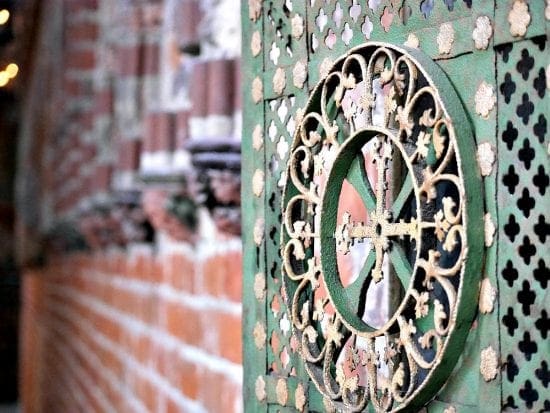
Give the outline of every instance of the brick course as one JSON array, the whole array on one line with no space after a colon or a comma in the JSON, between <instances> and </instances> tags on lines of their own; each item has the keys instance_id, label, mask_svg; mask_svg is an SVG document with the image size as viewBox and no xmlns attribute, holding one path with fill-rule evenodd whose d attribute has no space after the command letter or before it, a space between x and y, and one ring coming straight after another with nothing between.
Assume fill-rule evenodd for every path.
<instances>
[{"instance_id":1,"label":"brick course","mask_svg":"<svg viewBox=\"0 0 550 413\"><path fill-rule=\"evenodd\" d=\"M240 250L235 250L236 243L228 243L228 250L213 254L196 247L191 257L188 252L177 251L159 258L144 252L135 256L114 252L100 252L93 254L75 254L57 259L41 270L28 270L23 277L22 293L24 313L21 333L23 406L26 411L83 411L228 412L241 410L241 318L240 295L232 298L219 289L195 291L188 279L195 279L201 286L206 278L220 277L218 264L240 261ZM234 295L239 288L240 273L233 273L235 280Z\"/></svg>"}]
</instances>

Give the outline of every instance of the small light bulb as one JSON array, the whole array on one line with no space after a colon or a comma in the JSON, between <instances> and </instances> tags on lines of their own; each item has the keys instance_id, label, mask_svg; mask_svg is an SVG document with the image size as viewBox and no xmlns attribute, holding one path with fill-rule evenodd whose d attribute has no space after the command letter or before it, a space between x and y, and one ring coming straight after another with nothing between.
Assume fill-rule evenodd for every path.
<instances>
[{"instance_id":1,"label":"small light bulb","mask_svg":"<svg viewBox=\"0 0 550 413\"><path fill-rule=\"evenodd\" d=\"M0 25L2 25L6 23L9 20L10 14L9 10L3 9L1 10L0 11Z\"/></svg>"},{"instance_id":2,"label":"small light bulb","mask_svg":"<svg viewBox=\"0 0 550 413\"><path fill-rule=\"evenodd\" d=\"M18 65L14 63L11 63L6 67L5 72L6 72L10 79L16 77L18 73L19 69Z\"/></svg>"},{"instance_id":3,"label":"small light bulb","mask_svg":"<svg viewBox=\"0 0 550 413\"><path fill-rule=\"evenodd\" d=\"M1 71L0 74L0 87L2 87L6 86L10 79L9 75L4 71Z\"/></svg>"}]
</instances>

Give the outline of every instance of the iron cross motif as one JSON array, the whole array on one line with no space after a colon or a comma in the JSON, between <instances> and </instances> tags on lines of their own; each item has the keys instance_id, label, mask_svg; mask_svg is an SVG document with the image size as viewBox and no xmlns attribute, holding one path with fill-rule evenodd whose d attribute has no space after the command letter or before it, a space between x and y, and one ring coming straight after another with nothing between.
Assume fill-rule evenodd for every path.
<instances>
[{"instance_id":1,"label":"iron cross motif","mask_svg":"<svg viewBox=\"0 0 550 413\"><path fill-rule=\"evenodd\" d=\"M344 254L348 254L352 245L356 242L362 242L366 239L370 239L370 248L374 249L376 257L375 265L371 272L373 280L377 283L383 279L382 266L384 253L390 248L390 238L408 236L416 239L417 229L417 223L414 218L409 222L392 222L393 214L386 206L387 186L386 176L393 153L393 148L387 137L377 136L374 142L375 155L373 161L376 165L377 174L376 187L376 209L368 214L370 219L366 224L362 222L353 222L349 213L345 211L341 224L337 226L334 236L336 240L337 250Z\"/></svg>"}]
</instances>

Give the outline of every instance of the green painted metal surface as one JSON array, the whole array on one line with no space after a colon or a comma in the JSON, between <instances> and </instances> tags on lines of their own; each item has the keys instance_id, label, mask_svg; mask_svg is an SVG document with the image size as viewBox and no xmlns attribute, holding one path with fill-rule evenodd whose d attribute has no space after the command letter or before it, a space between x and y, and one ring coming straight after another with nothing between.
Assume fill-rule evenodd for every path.
<instances>
[{"instance_id":1,"label":"green painted metal surface","mask_svg":"<svg viewBox=\"0 0 550 413\"><path fill-rule=\"evenodd\" d=\"M481 184L468 182L470 193L477 197L496 229L493 237L475 252L484 258L478 269L478 279L487 280L497 293L491 311L480 312L476 303L466 303L476 313L464 346L455 350L461 354L446 383L436 390L436 395L422 410L430 412L459 412L540 411L550 410L548 383L549 359L547 286L548 280L548 156L547 118L548 114L547 58L545 1L526 1L529 20L524 34L512 36L509 18L516 22L526 17L519 12L513 15L514 1L469 1L457 0L400 1L242 0L243 41L243 99L244 109L243 152L244 332L244 395L246 411L296 411L297 406L312 411L327 411L323 397L311 382L292 336L291 318L286 304L280 253L282 198L286 167L296 126L310 94L327 66L354 47L369 41L380 41L398 46L416 43L425 59L436 61L452 85L444 84L439 92L445 97L450 87L458 94L461 106L466 109L468 127L474 131L475 146L460 149L469 162L468 168L476 168L477 146L485 143L497 159ZM476 96L483 81L491 87L497 102L484 117L477 112ZM492 29L487 48L477 49L473 36L479 16L488 16ZM496 376L488 381L480 374L485 361L481 353L489 347L495 351L497 365ZM443 53L445 36L441 35L443 23L452 28L453 40L448 53ZM478 223L476 237L483 237L483 230ZM302 64L308 77L304 79L298 63ZM299 397L302 390L305 397L303 406Z\"/></svg>"}]
</instances>

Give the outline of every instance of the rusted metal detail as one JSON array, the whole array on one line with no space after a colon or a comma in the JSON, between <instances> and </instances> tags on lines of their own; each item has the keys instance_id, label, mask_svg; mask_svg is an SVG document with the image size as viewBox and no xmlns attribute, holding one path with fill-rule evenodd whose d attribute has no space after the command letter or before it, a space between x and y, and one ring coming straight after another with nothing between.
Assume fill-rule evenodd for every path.
<instances>
[{"instance_id":1,"label":"rusted metal detail","mask_svg":"<svg viewBox=\"0 0 550 413\"><path fill-rule=\"evenodd\" d=\"M485 381L490 381L495 379L498 373L499 367L498 356L492 346L489 346L481 351L480 372L482 376Z\"/></svg>"},{"instance_id":2,"label":"rusted metal detail","mask_svg":"<svg viewBox=\"0 0 550 413\"><path fill-rule=\"evenodd\" d=\"M450 371L446 363L458 357L458 352L444 349L463 340L468 330L466 322L459 328L456 319L471 320L477 297L475 291L458 288L466 277L476 277L480 255L467 257L469 248L480 249L480 238L466 235L479 230L481 205L466 202L464 181L473 182L478 178L472 157L461 158L460 152L472 137L467 129L460 129L460 140L456 137L457 123L464 127L465 114L454 104L452 117L437 85L413 56L404 50L387 44L369 44L351 51L336 62L314 91L304 117L297 127L288 165L284 200L281 249L287 303L293 325L301 342L301 354L308 374L319 391L339 408L361 411L371 404L376 410L393 411L420 406L443 383ZM385 256L390 260L405 294L394 314L383 325L375 327L361 319L360 309L368 289L391 276L384 265ZM365 264L356 281L344 288L339 272L338 257L348 255L355 245L367 243ZM360 196L367 210L367 221L356 221L348 211L337 217L337 205L344 179L348 180ZM389 204L387 194L392 182L388 180L390 166L395 163L405 165L404 178ZM365 388L363 377L377 376L382 365L388 376L385 382ZM374 184L368 181L364 156L375 165ZM373 351L376 337L384 338L384 351ZM374 93L376 82L384 87L384 99ZM421 246L429 233L435 243L430 247ZM426 205L433 202L439 205L426 216ZM407 245L415 245L415 256L407 256ZM414 202L414 208L403 215L406 202ZM428 104L418 105L421 96L431 96ZM323 298L316 296L321 287L329 293ZM426 327L425 321L433 318L433 327ZM469 229L466 225L467 220L478 223ZM423 377L437 377L434 381L417 379ZM443 295L434 294L435 283ZM412 310L414 318L406 316ZM446 96L453 90L445 89Z\"/></svg>"}]
</instances>

